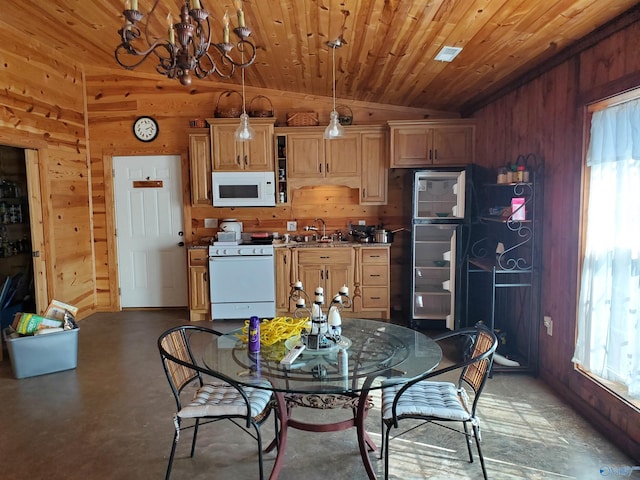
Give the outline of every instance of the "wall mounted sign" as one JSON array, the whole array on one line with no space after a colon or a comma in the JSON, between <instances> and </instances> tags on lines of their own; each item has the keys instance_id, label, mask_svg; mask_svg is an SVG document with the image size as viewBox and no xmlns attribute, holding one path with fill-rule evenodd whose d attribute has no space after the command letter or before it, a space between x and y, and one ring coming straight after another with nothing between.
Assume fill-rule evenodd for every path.
<instances>
[{"instance_id":1,"label":"wall mounted sign","mask_svg":"<svg viewBox=\"0 0 640 480\"><path fill-rule=\"evenodd\" d=\"M163 186L163 181L161 180L146 180L144 181L133 181L133 188L162 188Z\"/></svg>"}]
</instances>

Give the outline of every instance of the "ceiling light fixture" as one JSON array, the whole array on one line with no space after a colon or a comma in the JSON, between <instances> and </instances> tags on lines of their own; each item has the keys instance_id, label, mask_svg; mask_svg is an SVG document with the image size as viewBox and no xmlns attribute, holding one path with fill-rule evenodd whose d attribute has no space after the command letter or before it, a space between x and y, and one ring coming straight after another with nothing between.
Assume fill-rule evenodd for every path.
<instances>
[{"instance_id":1,"label":"ceiling light fixture","mask_svg":"<svg viewBox=\"0 0 640 480\"><path fill-rule=\"evenodd\" d=\"M255 131L251 126L249 122L249 117L246 112L245 103L245 73L243 68L241 73L242 85L242 113L240 116L240 124L235 132L235 137L236 141L244 142L253 140L255 136Z\"/></svg>"},{"instance_id":2,"label":"ceiling light fixture","mask_svg":"<svg viewBox=\"0 0 640 480\"><path fill-rule=\"evenodd\" d=\"M345 134L344 128L339 121L339 116L336 110L336 91L335 68L335 52L336 48L340 48L342 45L342 41L340 37L334 41L327 42L327 44L332 50L332 55L333 75L332 79L333 91L333 109L330 115L330 121L324 132L324 139L334 139L343 137Z\"/></svg>"},{"instance_id":3,"label":"ceiling light fixture","mask_svg":"<svg viewBox=\"0 0 640 480\"><path fill-rule=\"evenodd\" d=\"M443 46L443 47L434 58L435 60L445 62L452 62L455 57L462 51L462 47Z\"/></svg>"},{"instance_id":4,"label":"ceiling light fixture","mask_svg":"<svg viewBox=\"0 0 640 480\"><path fill-rule=\"evenodd\" d=\"M150 35L149 26L160 0L155 0L143 23L144 14L138 10L138 0L125 0L125 8L123 12L125 23L118 31L122 41L115 50L114 55L118 64L129 71L135 69L153 54L159 60L155 70L171 79L178 78L181 84L187 86L192 82L192 73L201 80L214 73L223 78L229 78L233 76L236 68L244 69L254 63L256 56L256 46L248 39L251 34L251 29L245 25L242 0L233 0L237 12L238 26L232 30L238 38L236 45L237 49L242 55L242 61L237 61L230 55L234 48L234 44L229 42L229 18L227 12L223 18L223 42L214 44L218 52L217 64L209 52L211 41L211 31L208 11L202 7L202 0L185 0L180 12L180 21L174 24L170 12L167 16L168 32L167 38L157 38Z\"/></svg>"}]
</instances>

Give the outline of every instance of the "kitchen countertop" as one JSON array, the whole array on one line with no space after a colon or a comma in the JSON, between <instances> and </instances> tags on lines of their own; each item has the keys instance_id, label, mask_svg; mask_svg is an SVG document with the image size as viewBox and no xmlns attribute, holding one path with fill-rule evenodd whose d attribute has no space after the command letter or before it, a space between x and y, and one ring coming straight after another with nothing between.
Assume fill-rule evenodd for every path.
<instances>
[{"instance_id":1,"label":"kitchen countertop","mask_svg":"<svg viewBox=\"0 0 640 480\"><path fill-rule=\"evenodd\" d=\"M307 248L330 248L353 247L386 247L392 245L389 243L366 243L346 241L324 242L310 241L312 242L301 242L291 241L288 243L281 242L272 244L275 247L284 247Z\"/></svg>"},{"instance_id":2,"label":"kitchen countertop","mask_svg":"<svg viewBox=\"0 0 640 480\"><path fill-rule=\"evenodd\" d=\"M362 247L366 248L373 247L388 247L392 245L389 243L366 243L345 241L327 242L302 242L290 241L288 244L277 240L272 243L275 248L333 248L356 247ZM189 249L208 249L209 244L203 244L200 243L189 245Z\"/></svg>"}]
</instances>

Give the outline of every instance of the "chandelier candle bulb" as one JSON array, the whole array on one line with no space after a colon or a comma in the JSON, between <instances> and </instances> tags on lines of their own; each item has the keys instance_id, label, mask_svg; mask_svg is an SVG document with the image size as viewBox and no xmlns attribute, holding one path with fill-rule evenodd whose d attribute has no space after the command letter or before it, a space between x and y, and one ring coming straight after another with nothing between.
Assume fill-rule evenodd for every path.
<instances>
[{"instance_id":1,"label":"chandelier candle bulb","mask_svg":"<svg viewBox=\"0 0 640 480\"><path fill-rule=\"evenodd\" d=\"M223 26L224 24L223 31L223 43L229 43L229 16L227 11L225 11L225 13L223 17Z\"/></svg>"},{"instance_id":2,"label":"chandelier candle bulb","mask_svg":"<svg viewBox=\"0 0 640 480\"><path fill-rule=\"evenodd\" d=\"M166 18L167 18L169 41L172 45L175 44L175 34L172 17L171 13L168 13Z\"/></svg>"},{"instance_id":3,"label":"chandelier candle bulb","mask_svg":"<svg viewBox=\"0 0 640 480\"><path fill-rule=\"evenodd\" d=\"M134 10L138 10L138 0L131 0L130 3L131 9ZM127 2L125 2L125 7L126 5Z\"/></svg>"},{"instance_id":4,"label":"chandelier candle bulb","mask_svg":"<svg viewBox=\"0 0 640 480\"><path fill-rule=\"evenodd\" d=\"M200 0L193 0L192 3L192 9L201 9L201 7Z\"/></svg>"},{"instance_id":5,"label":"chandelier candle bulb","mask_svg":"<svg viewBox=\"0 0 640 480\"><path fill-rule=\"evenodd\" d=\"M237 11L237 16L239 27L245 27L244 13L242 7L242 0L234 0L234 4Z\"/></svg>"}]
</instances>

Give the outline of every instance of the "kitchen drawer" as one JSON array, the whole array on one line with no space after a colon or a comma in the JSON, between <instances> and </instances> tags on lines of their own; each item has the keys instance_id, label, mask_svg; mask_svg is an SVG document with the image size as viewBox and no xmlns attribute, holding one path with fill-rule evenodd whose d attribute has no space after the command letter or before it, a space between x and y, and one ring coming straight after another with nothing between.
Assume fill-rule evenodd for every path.
<instances>
[{"instance_id":1,"label":"kitchen drawer","mask_svg":"<svg viewBox=\"0 0 640 480\"><path fill-rule=\"evenodd\" d=\"M370 264L374 263L387 264L389 257L389 248L362 248L362 260L363 264Z\"/></svg>"},{"instance_id":2,"label":"kitchen drawer","mask_svg":"<svg viewBox=\"0 0 640 480\"><path fill-rule=\"evenodd\" d=\"M190 249L188 252L189 266L203 266L208 265L208 249Z\"/></svg>"},{"instance_id":3,"label":"kitchen drawer","mask_svg":"<svg viewBox=\"0 0 640 480\"><path fill-rule=\"evenodd\" d=\"M362 269L362 284L368 286L388 286L388 269L386 264L363 264Z\"/></svg>"},{"instance_id":4,"label":"kitchen drawer","mask_svg":"<svg viewBox=\"0 0 640 480\"><path fill-rule=\"evenodd\" d=\"M363 287L362 300L362 307L366 309L384 309L388 308L389 303L388 301L389 295L387 287Z\"/></svg>"},{"instance_id":5,"label":"kitchen drawer","mask_svg":"<svg viewBox=\"0 0 640 480\"><path fill-rule=\"evenodd\" d=\"M316 249L308 248L298 249L298 263L301 264L351 264L352 252L352 248L320 248Z\"/></svg>"}]
</instances>

